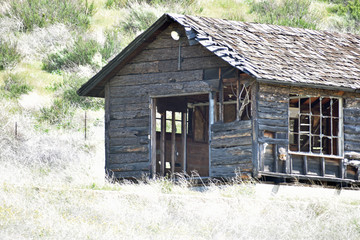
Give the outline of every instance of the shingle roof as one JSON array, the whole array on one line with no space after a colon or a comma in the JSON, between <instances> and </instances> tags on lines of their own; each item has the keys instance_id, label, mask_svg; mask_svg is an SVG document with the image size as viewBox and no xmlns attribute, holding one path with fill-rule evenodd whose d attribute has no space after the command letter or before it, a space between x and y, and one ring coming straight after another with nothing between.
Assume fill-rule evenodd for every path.
<instances>
[{"instance_id":1,"label":"shingle roof","mask_svg":"<svg viewBox=\"0 0 360 240\"><path fill-rule=\"evenodd\" d=\"M170 22L176 21L185 28L189 40L195 40L231 65L255 77L258 81L302 86L306 86L353 91L360 91L360 36L352 34L336 33L255 23L248 23L226 20L175 14L164 14L150 28L140 35L93 77L78 90L78 95L103 96L104 84L127 59L131 57L136 49L146 43L147 39L160 30Z\"/></svg>"},{"instance_id":2,"label":"shingle roof","mask_svg":"<svg viewBox=\"0 0 360 240\"><path fill-rule=\"evenodd\" d=\"M174 20L184 26L189 33L190 38L194 38L202 45L233 66L252 75L259 80L300 85L319 85L338 88L360 89L360 36L352 34L344 34L263 24L249 23L201 17L169 14Z\"/></svg>"}]
</instances>

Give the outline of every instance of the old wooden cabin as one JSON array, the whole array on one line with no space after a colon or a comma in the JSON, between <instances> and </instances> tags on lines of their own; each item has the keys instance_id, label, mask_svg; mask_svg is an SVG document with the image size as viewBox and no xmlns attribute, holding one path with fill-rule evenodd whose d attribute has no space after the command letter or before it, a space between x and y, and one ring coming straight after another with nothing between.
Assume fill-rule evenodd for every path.
<instances>
[{"instance_id":1,"label":"old wooden cabin","mask_svg":"<svg viewBox=\"0 0 360 240\"><path fill-rule=\"evenodd\" d=\"M359 182L360 147L360 37L352 34L343 34L268 25L171 14L165 14L137 38L99 72L79 89L78 93L83 96L105 97L105 119L106 171L118 178L150 176L196 171L202 177L260 177L291 178L354 183Z\"/></svg>"}]
</instances>

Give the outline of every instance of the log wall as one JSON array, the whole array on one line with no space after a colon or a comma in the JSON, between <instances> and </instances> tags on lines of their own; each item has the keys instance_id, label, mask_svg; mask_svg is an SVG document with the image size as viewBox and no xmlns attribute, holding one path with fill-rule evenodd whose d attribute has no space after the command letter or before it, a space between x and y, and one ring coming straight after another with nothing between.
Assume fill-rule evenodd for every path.
<instances>
[{"instance_id":1,"label":"log wall","mask_svg":"<svg viewBox=\"0 0 360 240\"><path fill-rule=\"evenodd\" d=\"M140 53L132 59L109 81L106 96L106 107L108 116L105 122L106 134L106 169L114 173L115 178L134 177L139 178L150 171L150 159L149 155L150 143L149 137L150 133L150 97L176 95L189 95L209 92L211 88L208 82L203 81L203 69L228 66L228 64L200 45L190 46L186 38L181 38L181 71L178 70L179 41L174 40L169 36L172 30L184 30L176 24L172 24L157 36L155 40L144 47Z\"/></svg>"},{"instance_id":2,"label":"log wall","mask_svg":"<svg viewBox=\"0 0 360 240\"><path fill-rule=\"evenodd\" d=\"M252 124L251 120L245 120L241 121L236 121L228 123L223 123L219 122L212 125L211 128L211 155L210 176L215 177L234 177L237 175L251 175L252 171Z\"/></svg>"}]
</instances>

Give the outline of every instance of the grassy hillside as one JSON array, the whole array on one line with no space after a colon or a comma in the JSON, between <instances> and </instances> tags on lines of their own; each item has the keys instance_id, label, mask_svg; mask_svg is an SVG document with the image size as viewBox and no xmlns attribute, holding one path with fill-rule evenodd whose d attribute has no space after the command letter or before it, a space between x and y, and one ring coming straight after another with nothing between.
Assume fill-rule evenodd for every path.
<instances>
[{"instance_id":1,"label":"grassy hillside","mask_svg":"<svg viewBox=\"0 0 360 240\"><path fill-rule=\"evenodd\" d=\"M301 0L288 1L282 0L261 1L255 0L140 0L136 1L120 0L0 0L0 239L103 239L113 238L162 239L176 238L195 239L236 239L240 238L263 239L360 239L360 200L334 196L325 198L299 197L258 197L252 184L237 184L221 187L212 186L202 193L188 188L189 182L177 185L164 180L139 185L127 184L112 184L104 178L103 99L77 97L76 90L134 38L165 12L171 12L246 21L267 23L332 31L360 32L360 0L330 0L317 1ZM85 135L85 114L86 118L86 140Z\"/></svg>"}]
</instances>

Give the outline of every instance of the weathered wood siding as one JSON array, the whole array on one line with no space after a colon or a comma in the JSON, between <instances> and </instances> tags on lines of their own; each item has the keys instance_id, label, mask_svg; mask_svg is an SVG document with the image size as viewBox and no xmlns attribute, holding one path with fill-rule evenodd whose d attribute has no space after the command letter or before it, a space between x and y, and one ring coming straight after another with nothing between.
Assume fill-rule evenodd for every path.
<instances>
[{"instance_id":1,"label":"weathered wood siding","mask_svg":"<svg viewBox=\"0 0 360 240\"><path fill-rule=\"evenodd\" d=\"M181 46L181 71L178 70L178 65L179 41L174 41L170 36L171 31L175 29L184 31L176 24L172 24L156 37L153 42L149 43L137 56L132 59L118 72L116 76L109 81L109 89L106 95L107 108L109 116L106 122L106 169L114 172L115 177L140 177L144 174L149 174L150 166L149 148L150 144L149 136L150 134L150 97L173 95L181 95L201 93L209 93L210 87L206 81L202 81L203 77L203 69L217 67L229 66L229 65L200 45L189 46L187 39L183 37L180 42Z\"/></svg>"},{"instance_id":2,"label":"weathered wood siding","mask_svg":"<svg viewBox=\"0 0 360 240\"><path fill-rule=\"evenodd\" d=\"M343 119L344 125L344 148L345 158L352 160L360 160L360 94L353 94L347 93L344 97ZM349 179L360 180L359 177L360 172L357 167L351 166L350 165L345 168L346 172L345 173L345 177Z\"/></svg>"},{"instance_id":3,"label":"weathered wood siding","mask_svg":"<svg viewBox=\"0 0 360 240\"><path fill-rule=\"evenodd\" d=\"M289 91L286 87L275 85L259 84L257 107L257 112L258 146L259 168L260 171L264 171L284 173L288 171L289 166L285 164L289 161L283 161L278 158L280 148L288 149L288 107Z\"/></svg>"},{"instance_id":4,"label":"weathered wood siding","mask_svg":"<svg viewBox=\"0 0 360 240\"><path fill-rule=\"evenodd\" d=\"M251 176L252 170L252 124L251 120L245 120L241 121L236 121L228 123L216 123L211 126L211 154L210 177L233 177L237 174L241 175L246 174Z\"/></svg>"}]
</instances>

